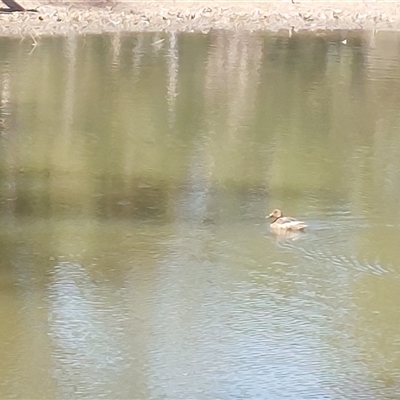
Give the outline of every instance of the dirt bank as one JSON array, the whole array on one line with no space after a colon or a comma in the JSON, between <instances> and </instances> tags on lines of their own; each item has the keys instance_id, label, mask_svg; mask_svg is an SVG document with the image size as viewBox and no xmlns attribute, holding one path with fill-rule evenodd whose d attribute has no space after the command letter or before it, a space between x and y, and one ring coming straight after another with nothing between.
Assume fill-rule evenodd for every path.
<instances>
[{"instance_id":1,"label":"dirt bank","mask_svg":"<svg viewBox=\"0 0 400 400\"><path fill-rule=\"evenodd\" d=\"M271 31L288 30L361 29L392 30L400 30L400 3L379 2L369 3L294 2L266 2L262 3L254 2L243 3L239 2L155 2L138 1L115 3L106 2L72 3L54 3L46 5L30 2L21 2L22 5L36 8L38 12L1 13L0 36L33 36L76 33L82 34L124 31L197 31L206 32L212 29L226 29L267 30Z\"/></svg>"}]
</instances>

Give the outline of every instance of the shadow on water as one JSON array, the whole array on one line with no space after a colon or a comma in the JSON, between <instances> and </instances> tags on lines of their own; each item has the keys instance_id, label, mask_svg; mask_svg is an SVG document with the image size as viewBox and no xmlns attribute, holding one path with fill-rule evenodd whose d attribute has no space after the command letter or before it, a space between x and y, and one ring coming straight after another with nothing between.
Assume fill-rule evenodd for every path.
<instances>
[{"instance_id":1,"label":"shadow on water","mask_svg":"<svg viewBox=\"0 0 400 400\"><path fill-rule=\"evenodd\" d=\"M280 34L214 31L208 34L126 34L41 39L33 51L28 43L1 38L0 55L0 309L2 322L0 398L93 398L256 399L392 399L399 393L398 286L400 282L399 221L400 178L399 101L400 86L398 34L379 32L321 32L314 34ZM276 206L308 223L309 229L302 235L273 236L264 217Z\"/></svg>"}]
</instances>

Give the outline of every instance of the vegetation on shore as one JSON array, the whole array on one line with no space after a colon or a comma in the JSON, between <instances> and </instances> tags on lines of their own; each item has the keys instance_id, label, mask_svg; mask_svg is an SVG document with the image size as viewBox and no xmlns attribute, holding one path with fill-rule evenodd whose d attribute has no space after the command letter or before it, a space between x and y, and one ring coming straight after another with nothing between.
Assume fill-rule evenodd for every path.
<instances>
[{"instance_id":1,"label":"vegetation on shore","mask_svg":"<svg viewBox=\"0 0 400 400\"><path fill-rule=\"evenodd\" d=\"M1 8L0 36L36 37L42 35L92 34L108 32L155 32L166 31L207 32L214 30L277 31L283 30L288 32L334 30L400 30L400 3L378 2L371 3L361 2L348 3L290 2L182 2L148 1L112 3L106 6L93 6L91 2L75 2L71 4L41 4L29 9L14 0L0 0L9 8Z\"/></svg>"}]
</instances>

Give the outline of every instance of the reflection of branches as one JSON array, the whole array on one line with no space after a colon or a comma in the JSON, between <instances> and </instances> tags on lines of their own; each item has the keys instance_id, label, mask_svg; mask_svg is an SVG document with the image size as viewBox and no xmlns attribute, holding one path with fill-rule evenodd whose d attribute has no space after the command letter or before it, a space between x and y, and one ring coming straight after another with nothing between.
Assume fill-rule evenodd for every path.
<instances>
[{"instance_id":1,"label":"reflection of branches","mask_svg":"<svg viewBox=\"0 0 400 400\"><path fill-rule=\"evenodd\" d=\"M18 154L17 147L17 135L9 135L11 111L10 109L11 89L11 77L9 71L7 71L2 74L1 91L1 103L2 125L2 136L6 150L5 164L6 178L6 201L4 209L7 214L12 220L14 216L17 187L17 158Z\"/></svg>"},{"instance_id":2,"label":"reflection of branches","mask_svg":"<svg viewBox=\"0 0 400 400\"><path fill-rule=\"evenodd\" d=\"M262 51L262 41L258 36L241 33L228 34L224 33L217 33L213 36L214 40L214 45L210 50L207 63L206 82L206 96L209 103L219 104L221 95L226 94L226 108L228 128L231 132L235 131L238 127L248 126L250 118L252 118L255 107L254 101L256 92L260 81L260 72L263 52ZM213 105L210 110L214 109Z\"/></svg>"},{"instance_id":3,"label":"reflection of branches","mask_svg":"<svg viewBox=\"0 0 400 400\"><path fill-rule=\"evenodd\" d=\"M70 35L67 40L67 52L66 50L68 60L67 69L66 85L64 103L63 121L64 129L64 138L69 138L71 129L73 123L74 113L74 97L76 89L75 82L76 84L76 58L77 40L75 35Z\"/></svg>"},{"instance_id":4,"label":"reflection of branches","mask_svg":"<svg viewBox=\"0 0 400 400\"><path fill-rule=\"evenodd\" d=\"M169 34L169 45L167 58L168 72L167 100L168 105L169 123L171 129L174 124L176 115L175 108L176 98L178 94L177 91L178 71L179 67L179 56L177 36L175 32Z\"/></svg>"},{"instance_id":5,"label":"reflection of branches","mask_svg":"<svg viewBox=\"0 0 400 400\"><path fill-rule=\"evenodd\" d=\"M143 42L144 38L143 37L143 33L139 33L136 37L135 46L134 44L133 51L133 68L134 74L135 76L139 74L140 70L140 66L142 61L144 51L143 48Z\"/></svg>"},{"instance_id":6,"label":"reflection of branches","mask_svg":"<svg viewBox=\"0 0 400 400\"><path fill-rule=\"evenodd\" d=\"M118 32L113 35L112 34L111 44L113 52L112 57L112 64L118 66L119 66L120 62L121 41L120 34L120 33Z\"/></svg>"}]
</instances>

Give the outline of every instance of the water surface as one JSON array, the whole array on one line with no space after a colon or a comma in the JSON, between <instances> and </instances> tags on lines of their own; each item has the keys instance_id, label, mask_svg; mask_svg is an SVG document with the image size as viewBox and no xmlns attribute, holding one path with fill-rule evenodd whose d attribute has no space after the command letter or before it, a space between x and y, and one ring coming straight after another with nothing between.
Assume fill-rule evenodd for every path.
<instances>
[{"instance_id":1,"label":"water surface","mask_svg":"<svg viewBox=\"0 0 400 400\"><path fill-rule=\"evenodd\" d=\"M400 397L400 227L400 36L395 33L346 32L293 35L215 31L209 34L132 34L41 39L36 47L28 40L0 39L0 126L0 314L2 323L0 346L0 398L57 399L315 399L392 399ZM269 231L265 215L277 207L308 222L308 232L297 237L276 237Z\"/></svg>"}]
</instances>

